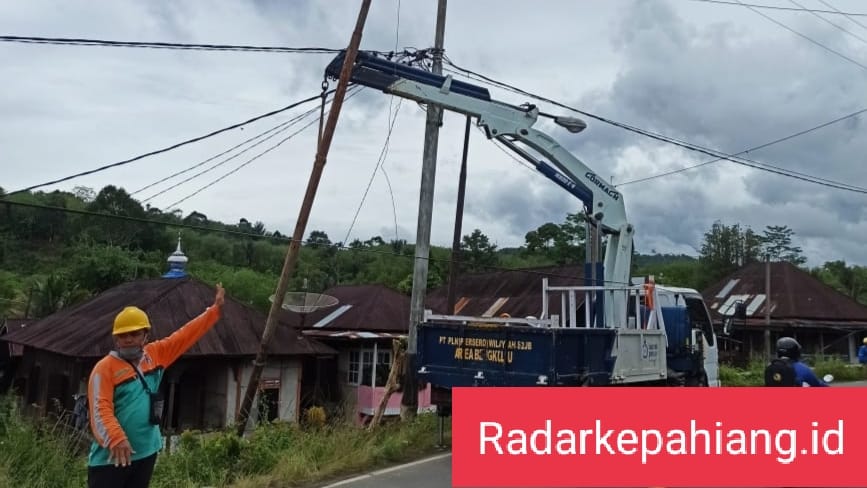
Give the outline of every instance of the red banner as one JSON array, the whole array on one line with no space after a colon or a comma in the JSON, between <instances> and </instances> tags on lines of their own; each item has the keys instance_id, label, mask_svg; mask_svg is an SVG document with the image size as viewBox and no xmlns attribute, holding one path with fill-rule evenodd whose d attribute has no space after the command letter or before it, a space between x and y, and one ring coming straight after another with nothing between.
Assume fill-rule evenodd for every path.
<instances>
[{"instance_id":1,"label":"red banner","mask_svg":"<svg viewBox=\"0 0 867 488\"><path fill-rule=\"evenodd\" d=\"M453 390L453 487L765 487L867 487L864 468L867 457L867 392L862 388L696 388L632 387L585 388L508 388L478 387Z\"/></svg>"}]
</instances>

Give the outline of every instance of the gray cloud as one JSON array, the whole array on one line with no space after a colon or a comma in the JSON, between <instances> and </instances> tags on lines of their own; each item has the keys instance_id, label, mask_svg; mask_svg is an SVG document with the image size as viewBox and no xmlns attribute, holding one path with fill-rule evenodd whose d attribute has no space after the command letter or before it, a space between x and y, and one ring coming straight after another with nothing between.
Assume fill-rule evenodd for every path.
<instances>
[{"instance_id":1,"label":"gray cloud","mask_svg":"<svg viewBox=\"0 0 867 488\"><path fill-rule=\"evenodd\" d=\"M523 2L451 2L447 22L446 53L457 64L615 120L724 151L736 152L807 128L864 107L867 79L861 70L743 8L674 1L634 1L578 2L548 1L544 10ZM330 55L241 54L1 44L0 71L5 86L0 95L0 144L3 188L15 189L130 157L214 130L317 93ZM720 161L702 168L622 187L629 217L638 230L636 245L641 251L693 252L712 221L739 222L759 230L770 224L790 225L814 264L836 259L865 264L862 241L867 225L863 195L834 190ZM224 4L112 2L108 4L19 2L0 4L0 30L10 34L189 42L338 47L346 45L357 14L356 3L254 1ZM333 240L343 239L369 181L375 175L350 238L393 237L396 211L399 237L413 242L416 228L424 114L413 101L403 103L384 165L392 186L381 171L373 174L388 126L389 97L368 89L345 104L308 228L325 230ZM522 244L524 234L548 221L559 222L580 203L544 177L519 166L473 130L464 231L480 228L502 247ZM179 205L185 213L195 210L230 223L245 217L291 233L315 154L316 126ZM706 161L708 156L683 150L589 119L587 130L575 136L555 127L545 128L599 174L620 183ZM854 119L748 155L785 168L866 187L864 121ZM316 105L312 105L142 162L68 182L60 187L118 185L134 189L195 164ZM432 45L436 3L403 0L396 40L397 2L375 3L365 29L362 48L381 50ZM463 117L448 113L440 137L432 241L450 246L463 131ZM772 13L773 17L867 65L867 48L809 15ZM279 139L274 140L148 203L164 208L231 170ZM532 100L492 87L495 98L517 104ZM834 2L839 9L858 10L859 2ZM145 197L178 180L137 195ZM564 113L562 109L539 104L552 113Z\"/></svg>"}]
</instances>

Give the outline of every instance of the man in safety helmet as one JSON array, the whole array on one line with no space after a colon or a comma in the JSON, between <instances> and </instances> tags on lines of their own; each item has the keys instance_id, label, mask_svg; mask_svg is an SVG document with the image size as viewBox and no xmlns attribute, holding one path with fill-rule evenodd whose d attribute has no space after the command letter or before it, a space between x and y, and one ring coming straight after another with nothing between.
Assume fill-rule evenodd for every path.
<instances>
[{"instance_id":1,"label":"man in safety helmet","mask_svg":"<svg viewBox=\"0 0 867 488\"><path fill-rule=\"evenodd\" d=\"M164 371L216 324L221 316L225 290L218 283L213 305L166 338L148 343L151 326L149 318L143 310L133 306L126 307L115 316L112 332L115 348L96 364L89 378L88 397L91 430L94 437L88 459L88 488L145 488L149 485L157 455L162 446L160 427L163 403L159 390Z\"/></svg>"},{"instance_id":2,"label":"man in safety helmet","mask_svg":"<svg viewBox=\"0 0 867 488\"><path fill-rule=\"evenodd\" d=\"M801 386L805 383L813 387L829 387L827 383L817 377L811 368L800 360L802 347L795 338L789 337L781 337L776 344L777 359L771 362L765 370L765 386Z\"/></svg>"}]
</instances>

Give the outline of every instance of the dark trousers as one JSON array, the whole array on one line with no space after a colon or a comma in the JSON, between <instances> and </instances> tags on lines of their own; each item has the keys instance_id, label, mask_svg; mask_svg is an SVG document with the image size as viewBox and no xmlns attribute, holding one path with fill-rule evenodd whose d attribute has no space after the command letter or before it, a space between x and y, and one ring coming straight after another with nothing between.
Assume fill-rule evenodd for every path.
<instances>
[{"instance_id":1,"label":"dark trousers","mask_svg":"<svg viewBox=\"0 0 867 488\"><path fill-rule=\"evenodd\" d=\"M111 465L103 466L88 467L88 488L146 488L149 486L157 455L156 453L148 457L134 461L128 466L124 467Z\"/></svg>"}]
</instances>

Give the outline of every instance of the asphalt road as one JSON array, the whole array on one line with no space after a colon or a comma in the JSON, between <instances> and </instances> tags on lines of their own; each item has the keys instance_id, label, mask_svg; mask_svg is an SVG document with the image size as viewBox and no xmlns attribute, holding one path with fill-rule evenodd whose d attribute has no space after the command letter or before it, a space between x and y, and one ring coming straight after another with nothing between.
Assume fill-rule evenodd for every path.
<instances>
[{"instance_id":1,"label":"asphalt road","mask_svg":"<svg viewBox=\"0 0 867 488\"><path fill-rule=\"evenodd\" d=\"M321 488L451 488L451 455L446 453L423 460L358 477L327 485ZM744 488L762 488L760 487L740 487Z\"/></svg>"},{"instance_id":2,"label":"asphalt road","mask_svg":"<svg viewBox=\"0 0 867 488\"><path fill-rule=\"evenodd\" d=\"M451 488L451 453L444 453L423 460L375 472L326 485L320 488ZM856 382L832 383L832 387L867 387L867 381L858 381Z\"/></svg>"}]
</instances>

